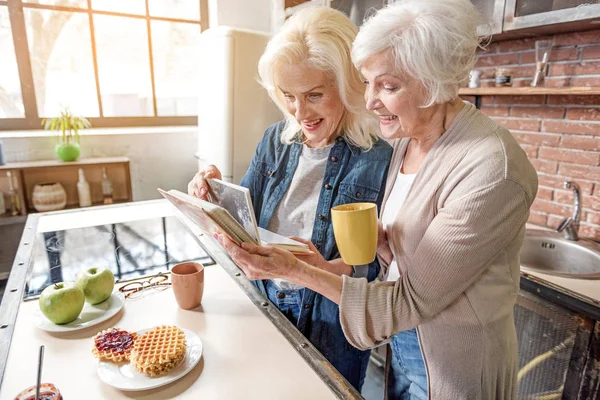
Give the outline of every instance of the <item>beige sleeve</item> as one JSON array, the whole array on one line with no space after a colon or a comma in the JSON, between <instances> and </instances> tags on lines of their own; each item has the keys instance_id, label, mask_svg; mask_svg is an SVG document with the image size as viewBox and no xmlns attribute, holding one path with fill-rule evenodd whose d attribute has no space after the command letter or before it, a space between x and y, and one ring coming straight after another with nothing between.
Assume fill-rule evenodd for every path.
<instances>
[{"instance_id":1,"label":"beige sleeve","mask_svg":"<svg viewBox=\"0 0 600 400\"><path fill-rule=\"evenodd\" d=\"M379 345L398 332L413 328L445 309L449 305L474 283L497 256L516 236L528 219L530 202L521 186L512 181L504 180L490 186L452 201L444 206L429 224L405 274L396 282L368 282L344 276L340 306L340 321L346 337L351 344L360 349L367 349Z\"/></svg>"}]
</instances>

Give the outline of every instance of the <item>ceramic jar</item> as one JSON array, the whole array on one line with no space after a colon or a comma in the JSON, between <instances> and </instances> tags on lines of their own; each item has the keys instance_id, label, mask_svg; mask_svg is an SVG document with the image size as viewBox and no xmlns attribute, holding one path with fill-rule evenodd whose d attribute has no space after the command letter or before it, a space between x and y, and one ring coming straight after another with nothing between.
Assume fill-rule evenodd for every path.
<instances>
[{"instance_id":1,"label":"ceramic jar","mask_svg":"<svg viewBox=\"0 0 600 400\"><path fill-rule=\"evenodd\" d=\"M36 184L33 189L32 198L32 202L35 209L40 212L59 210L64 208L66 204L67 196L63 186L59 183L43 183L41 184Z\"/></svg>"}]
</instances>

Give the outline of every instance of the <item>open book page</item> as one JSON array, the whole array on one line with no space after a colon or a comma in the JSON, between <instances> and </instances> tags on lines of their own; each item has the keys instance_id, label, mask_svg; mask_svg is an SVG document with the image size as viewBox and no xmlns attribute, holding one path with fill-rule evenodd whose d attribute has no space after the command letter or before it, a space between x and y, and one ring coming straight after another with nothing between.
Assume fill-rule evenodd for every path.
<instances>
[{"instance_id":1,"label":"open book page","mask_svg":"<svg viewBox=\"0 0 600 400\"><path fill-rule=\"evenodd\" d=\"M269 245L287 250L296 253L312 253L307 245L289 238L256 226L257 224L249 189L244 187L220 180L216 179L206 179L210 189L209 191L212 203L217 204L227 210L237 222L241 224L248 233L264 245Z\"/></svg>"},{"instance_id":2,"label":"open book page","mask_svg":"<svg viewBox=\"0 0 600 400\"><path fill-rule=\"evenodd\" d=\"M297 253L313 253L309 250L308 246L302 243L285 236L272 232L258 226L260 237L262 244L270 245L276 247L277 247Z\"/></svg>"},{"instance_id":3,"label":"open book page","mask_svg":"<svg viewBox=\"0 0 600 400\"><path fill-rule=\"evenodd\" d=\"M257 243L260 243L260 236L258 230L250 193L247 188L216 179L208 179L210 202L219 206L228 211L231 215L244 229L247 233L255 239Z\"/></svg>"},{"instance_id":4,"label":"open book page","mask_svg":"<svg viewBox=\"0 0 600 400\"><path fill-rule=\"evenodd\" d=\"M244 242L258 244L260 243L246 232L242 226L231 216L227 210L217 205L202 200L176 190L171 190L167 192L161 189L157 190L178 209L204 232L211 235L218 233L227 235L238 244Z\"/></svg>"}]
</instances>

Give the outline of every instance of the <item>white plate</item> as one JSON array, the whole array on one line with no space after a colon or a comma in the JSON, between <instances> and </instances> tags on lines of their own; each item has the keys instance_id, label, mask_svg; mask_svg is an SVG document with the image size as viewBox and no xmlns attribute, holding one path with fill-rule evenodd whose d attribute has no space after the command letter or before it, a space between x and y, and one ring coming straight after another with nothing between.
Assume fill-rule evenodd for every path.
<instances>
[{"instance_id":1,"label":"white plate","mask_svg":"<svg viewBox=\"0 0 600 400\"><path fill-rule=\"evenodd\" d=\"M35 314L35 325L41 329L50 332L69 332L83 329L94 326L110 318L119 312L123 308L125 299L123 294L117 290L108 299L101 303L96 305L85 304L80 314L76 320L68 324L60 325L55 324L46 318L38 308Z\"/></svg>"},{"instance_id":2,"label":"white plate","mask_svg":"<svg viewBox=\"0 0 600 400\"><path fill-rule=\"evenodd\" d=\"M151 377L139 372L130 363L123 363L117 364L110 362L98 361L97 370L99 377L105 383L115 388L126 391L148 390L163 386L175 381L183 377L197 365L201 358L203 350L203 346L199 337L193 332L189 330L180 328L186 334L186 353L182 362L166 374L158 377ZM150 330L149 329L137 331L138 336Z\"/></svg>"}]
</instances>

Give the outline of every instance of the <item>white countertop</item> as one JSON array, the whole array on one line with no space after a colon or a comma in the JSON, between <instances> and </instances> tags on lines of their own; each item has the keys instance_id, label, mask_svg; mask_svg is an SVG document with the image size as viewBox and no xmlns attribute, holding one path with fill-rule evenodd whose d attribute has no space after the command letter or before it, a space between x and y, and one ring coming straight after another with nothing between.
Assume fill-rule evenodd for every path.
<instances>
[{"instance_id":1,"label":"white countertop","mask_svg":"<svg viewBox=\"0 0 600 400\"><path fill-rule=\"evenodd\" d=\"M535 272L522 270L523 273L533 276L561 287L585 297L589 298L591 303L597 304L600 300L600 280L582 279L575 279L556 276Z\"/></svg>"},{"instance_id":2,"label":"white countertop","mask_svg":"<svg viewBox=\"0 0 600 400\"><path fill-rule=\"evenodd\" d=\"M320 399L336 398L332 392L276 328L260 311L222 268L215 264L205 268L205 290L201 308L189 311L178 309L171 288L161 292L148 290L141 299L126 299L124 309L114 317L95 327L66 334L51 334L34 327L34 314L38 308L37 300L22 303L18 314L4 378L0 390L0 399L13 399L21 390L35 384L38 347L45 344L45 356L42 382L54 383L66 399L164 399L168 398L187 399ZM200 363L181 380L161 388L143 392L126 392L115 389L101 382L96 373L97 360L92 356L93 336L99 331L114 326L133 331L155 326L162 324L172 324L197 332L205 348Z\"/></svg>"},{"instance_id":3,"label":"white countertop","mask_svg":"<svg viewBox=\"0 0 600 400\"><path fill-rule=\"evenodd\" d=\"M110 319L94 327L66 334L48 333L34 326L35 313L39 311L38 300L22 302L18 312L0 392L0 400L12 399L22 390L36 383L38 347L45 344L45 355L42 382L54 383L66 399L119 399L124 398L147 399L328 399L337 397L285 337L219 264L205 267L205 289L201 306L194 310L186 311L178 308L172 290L159 291L149 290L140 299L126 299L124 309ZM202 358L197 366L181 379L164 387L142 392L130 392L120 391L105 384L98 378L96 370L97 360L92 356L93 336L99 331L113 327L136 331L162 324L173 325L193 331L201 338L204 348ZM41 232L101 224L175 214L174 210L166 200L67 211L40 215L36 232Z\"/></svg>"}]
</instances>

